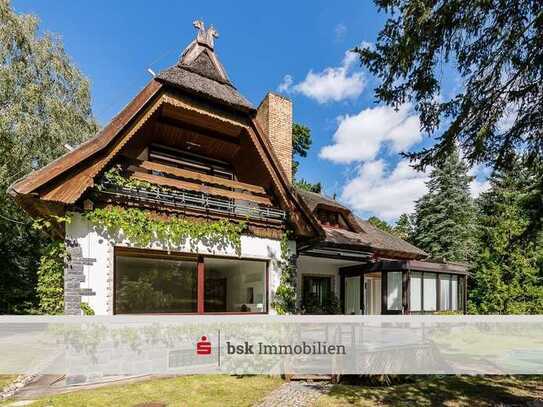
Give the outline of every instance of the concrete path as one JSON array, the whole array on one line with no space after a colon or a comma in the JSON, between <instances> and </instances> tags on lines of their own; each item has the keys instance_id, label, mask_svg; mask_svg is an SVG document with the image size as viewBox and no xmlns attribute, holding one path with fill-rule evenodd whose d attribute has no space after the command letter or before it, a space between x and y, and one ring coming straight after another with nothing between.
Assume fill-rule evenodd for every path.
<instances>
[{"instance_id":1,"label":"concrete path","mask_svg":"<svg viewBox=\"0 0 543 407\"><path fill-rule=\"evenodd\" d=\"M317 382L291 381L284 384L274 391L269 394L266 398L256 405L256 407L309 407L314 405L314 404L322 395L327 394L330 389L331 385L329 382Z\"/></svg>"}]
</instances>

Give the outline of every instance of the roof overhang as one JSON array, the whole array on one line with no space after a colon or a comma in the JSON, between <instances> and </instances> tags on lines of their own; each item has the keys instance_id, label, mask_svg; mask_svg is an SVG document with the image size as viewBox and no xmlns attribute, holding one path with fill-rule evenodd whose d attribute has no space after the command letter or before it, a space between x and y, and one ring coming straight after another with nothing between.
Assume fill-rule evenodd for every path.
<instances>
[{"instance_id":1,"label":"roof overhang","mask_svg":"<svg viewBox=\"0 0 543 407\"><path fill-rule=\"evenodd\" d=\"M224 110L217 106L197 100L188 95L184 95L174 89L164 87L159 81L152 80L106 127L93 138L41 169L32 173L10 186L9 192L27 212L34 216L42 217L52 213L51 208L62 211L67 207L74 204L86 190L94 185L95 177L99 175L119 152L142 127L149 118L163 106L171 106L195 120L204 118L219 127L236 128L252 141L271 178L282 207L289 212L298 236L321 236L322 232L304 204L295 194L275 155L267 137L258 126L253 116Z\"/></svg>"},{"instance_id":2,"label":"roof overhang","mask_svg":"<svg viewBox=\"0 0 543 407\"><path fill-rule=\"evenodd\" d=\"M429 272L443 274L454 274L465 275L469 274L467 265L458 263L443 263L419 260L380 260L366 266L365 272L375 272L400 271L423 272Z\"/></svg>"}]
</instances>

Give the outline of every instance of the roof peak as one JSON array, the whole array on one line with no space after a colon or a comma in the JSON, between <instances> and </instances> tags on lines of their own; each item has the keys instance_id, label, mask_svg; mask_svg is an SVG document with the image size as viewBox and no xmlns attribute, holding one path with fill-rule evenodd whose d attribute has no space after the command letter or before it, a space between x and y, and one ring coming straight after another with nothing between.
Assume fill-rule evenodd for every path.
<instances>
[{"instance_id":1,"label":"roof peak","mask_svg":"<svg viewBox=\"0 0 543 407\"><path fill-rule=\"evenodd\" d=\"M231 85L231 83L225 69L218 59L214 51L214 39L219 37L219 33L212 25L207 28L202 20L196 20L192 23L198 31L196 37L184 50L178 63L179 66L186 68L211 79Z\"/></svg>"},{"instance_id":2,"label":"roof peak","mask_svg":"<svg viewBox=\"0 0 543 407\"><path fill-rule=\"evenodd\" d=\"M212 50L214 49L214 38L218 38L219 34L212 24L206 31L204 22L201 20L195 20L193 23L194 27L198 29L196 41L202 46L206 46Z\"/></svg>"}]
</instances>

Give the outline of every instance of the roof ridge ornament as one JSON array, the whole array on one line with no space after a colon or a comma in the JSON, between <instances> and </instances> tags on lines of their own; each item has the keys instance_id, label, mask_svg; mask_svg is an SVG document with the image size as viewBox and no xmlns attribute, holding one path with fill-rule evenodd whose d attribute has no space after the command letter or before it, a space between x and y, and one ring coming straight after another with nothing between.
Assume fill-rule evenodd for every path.
<instances>
[{"instance_id":1,"label":"roof ridge ornament","mask_svg":"<svg viewBox=\"0 0 543 407\"><path fill-rule=\"evenodd\" d=\"M203 20L195 20L193 23L194 27L198 29L196 41L201 45L206 46L212 50L214 49L214 39L219 37L219 33L212 25L206 29Z\"/></svg>"},{"instance_id":2,"label":"roof ridge ornament","mask_svg":"<svg viewBox=\"0 0 543 407\"><path fill-rule=\"evenodd\" d=\"M219 37L219 32L211 25L206 29L203 20L196 20L192 23L198 31L196 37L184 50L178 62L178 66L191 70L203 76L231 85L225 70L215 54L214 47L214 39ZM204 53L207 57L203 58L198 58ZM210 67L208 61L210 61Z\"/></svg>"}]
</instances>

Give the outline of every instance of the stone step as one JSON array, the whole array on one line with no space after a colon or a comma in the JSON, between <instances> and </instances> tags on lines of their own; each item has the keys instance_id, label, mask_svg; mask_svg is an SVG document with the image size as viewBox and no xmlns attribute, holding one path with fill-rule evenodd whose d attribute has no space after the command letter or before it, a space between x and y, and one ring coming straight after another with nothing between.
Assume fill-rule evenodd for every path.
<instances>
[{"instance_id":1,"label":"stone step","mask_svg":"<svg viewBox=\"0 0 543 407\"><path fill-rule=\"evenodd\" d=\"M292 375L290 378L291 381L314 381L312 382L321 381L331 381L332 379L332 375L328 375L308 374L301 374L297 375Z\"/></svg>"}]
</instances>

